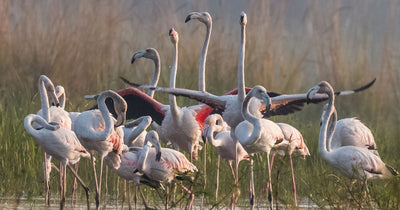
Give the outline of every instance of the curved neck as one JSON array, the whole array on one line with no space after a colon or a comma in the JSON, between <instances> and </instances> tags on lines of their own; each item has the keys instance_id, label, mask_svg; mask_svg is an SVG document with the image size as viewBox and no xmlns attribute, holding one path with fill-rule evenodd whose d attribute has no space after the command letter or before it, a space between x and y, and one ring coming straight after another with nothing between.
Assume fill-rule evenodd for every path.
<instances>
[{"instance_id":1,"label":"curved neck","mask_svg":"<svg viewBox=\"0 0 400 210\"><path fill-rule=\"evenodd\" d=\"M156 87L158 83L160 74L160 58L158 54L159 53L157 53L155 58L153 59L155 67L155 71L152 78L150 85ZM153 90L149 89L147 93L153 99L155 90Z\"/></svg>"},{"instance_id":2,"label":"curved neck","mask_svg":"<svg viewBox=\"0 0 400 210\"><path fill-rule=\"evenodd\" d=\"M217 127L215 124L214 126L210 126L209 129L207 136L208 141L214 148L216 145L216 141L214 137L214 133L217 132L219 132L219 129L215 128Z\"/></svg>"},{"instance_id":3,"label":"curved neck","mask_svg":"<svg viewBox=\"0 0 400 210\"><path fill-rule=\"evenodd\" d=\"M113 98L112 95L108 94L103 92L98 98L97 100L98 102L98 107L103 118L105 123L105 128L103 131L99 132L92 132L92 139L102 141L109 138L109 137L112 133L114 129L114 122L111 116L107 106L105 102L107 100L105 99L109 97ZM116 102L116 101L114 98L113 101L114 105Z\"/></svg>"},{"instance_id":4,"label":"curved neck","mask_svg":"<svg viewBox=\"0 0 400 210\"><path fill-rule=\"evenodd\" d=\"M178 45L176 42L174 45L174 53L175 51L173 63L171 68L170 79L170 86L171 88L175 88L175 83L177 71L178 59ZM176 96L172 94L169 94L169 99L171 114L172 112L173 116L177 116L178 114L178 107L176 101Z\"/></svg>"},{"instance_id":5,"label":"curved neck","mask_svg":"<svg viewBox=\"0 0 400 210\"><path fill-rule=\"evenodd\" d=\"M206 37L203 45L202 52L200 59L199 68L199 91L201 91L205 92L205 72L206 58L208 50L209 42L211 34L212 27L212 23L208 23L210 24L205 24L206 26Z\"/></svg>"},{"instance_id":6,"label":"curved neck","mask_svg":"<svg viewBox=\"0 0 400 210\"><path fill-rule=\"evenodd\" d=\"M251 123L253 125L253 129L251 134L248 138L246 142L249 142L250 144L259 138L261 134L261 130L260 119L259 119L251 114L248 107L249 105L249 103L252 97L249 93L245 98L243 102L242 109L242 114L244 118L244 119Z\"/></svg>"},{"instance_id":7,"label":"curved neck","mask_svg":"<svg viewBox=\"0 0 400 210\"><path fill-rule=\"evenodd\" d=\"M41 103L42 115L44 119L48 122L50 120L49 105L48 97L44 82L44 81L41 76L41 78L39 80L39 88Z\"/></svg>"},{"instance_id":8,"label":"curved neck","mask_svg":"<svg viewBox=\"0 0 400 210\"><path fill-rule=\"evenodd\" d=\"M331 141L336 124L336 121L329 127L330 131L329 137L328 134L328 125L330 121L330 119L334 111L334 94L333 89L329 89L331 90L325 92L328 94L329 100L328 104L327 111L322 114L321 118L325 119L322 122L319 135L319 152L322 158L323 158L328 161L327 155L329 155ZM329 145L328 147L326 146Z\"/></svg>"},{"instance_id":9,"label":"curved neck","mask_svg":"<svg viewBox=\"0 0 400 210\"><path fill-rule=\"evenodd\" d=\"M146 162L148 155L150 147L149 145L144 145L142 151L141 149L141 154L139 155L138 164L138 169L142 171L143 172L146 168Z\"/></svg>"},{"instance_id":10,"label":"curved neck","mask_svg":"<svg viewBox=\"0 0 400 210\"><path fill-rule=\"evenodd\" d=\"M65 109L66 99L65 92L61 94L59 98L60 98L59 103L60 101L60 107L63 109Z\"/></svg>"},{"instance_id":11,"label":"curved neck","mask_svg":"<svg viewBox=\"0 0 400 210\"><path fill-rule=\"evenodd\" d=\"M337 114L336 109L334 109L332 115L330 116L328 128L327 133L327 146L326 146L328 151L331 151L331 143L333 136L337 121Z\"/></svg>"},{"instance_id":12,"label":"curved neck","mask_svg":"<svg viewBox=\"0 0 400 210\"><path fill-rule=\"evenodd\" d=\"M238 64L238 98L239 102L242 102L243 101L246 94L245 93L245 84L244 79L245 81L244 74L244 64L245 52L246 36L245 29L245 25L242 25L241 30L241 43L239 55Z\"/></svg>"},{"instance_id":13,"label":"curved neck","mask_svg":"<svg viewBox=\"0 0 400 210\"><path fill-rule=\"evenodd\" d=\"M60 125L52 125L48 123L47 122L47 121L40 116L39 115L31 114L30 114L26 116L24 120L24 127L28 134L34 137L35 139L40 140L41 140L40 135L40 130L37 130L32 127L32 122L36 122L37 123L44 128L41 129L51 130L49 131L54 131L60 128Z\"/></svg>"}]
</instances>

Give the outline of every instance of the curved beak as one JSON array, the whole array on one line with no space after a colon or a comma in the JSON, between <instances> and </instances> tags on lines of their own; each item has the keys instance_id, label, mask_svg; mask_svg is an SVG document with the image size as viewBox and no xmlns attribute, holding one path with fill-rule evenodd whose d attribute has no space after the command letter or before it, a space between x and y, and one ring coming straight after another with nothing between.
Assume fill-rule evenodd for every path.
<instances>
[{"instance_id":1,"label":"curved beak","mask_svg":"<svg viewBox=\"0 0 400 210\"><path fill-rule=\"evenodd\" d=\"M271 99L267 93L265 92L263 92L262 95L262 99L265 104L266 108L265 110L268 111L270 110L272 101L271 100Z\"/></svg>"},{"instance_id":2,"label":"curved beak","mask_svg":"<svg viewBox=\"0 0 400 210\"><path fill-rule=\"evenodd\" d=\"M308 90L306 98L307 103L308 105L311 101L311 98L319 91L320 87L321 86L316 85L318 86L315 86Z\"/></svg>"},{"instance_id":3,"label":"curved beak","mask_svg":"<svg viewBox=\"0 0 400 210\"><path fill-rule=\"evenodd\" d=\"M55 92L53 90L51 93L50 91L50 96L52 101L52 105L55 106L59 107L60 106L59 101Z\"/></svg>"},{"instance_id":4,"label":"curved beak","mask_svg":"<svg viewBox=\"0 0 400 210\"><path fill-rule=\"evenodd\" d=\"M146 50L139 50L141 51L137 51L136 54L135 52L131 60L131 64L133 64L135 61L137 59L144 56L146 52Z\"/></svg>"},{"instance_id":5,"label":"curved beak","mask_svg":"<svg viewBox=\"0 0 400 210\"><path fill-rule=\"evenodd\" d=\"M209 125L204 125L201 135L204 145L205 144L207 140L208 131L209 127Z\"/></svg>"},{"instance_id":6,"label":"curved beak","mask_svg":"<svg viewBox=\"0 0 400 210\"><path fill-rule=\"evenodd\" d=\"M194 14L191 13L186 17L185 22L185 23L189 22L191 20L191 16Z\"/></svg>"},{"instance_id":7,"label":"curved beak","mask_svg":"<svg viewBox=\"0 0 400 210\"><path fill-rule=\"evenodd\" d=\"M118 113L117 121L115 125L114 126L114 127L118 127L124 124L125 124L126 118L126 112L124 112L119 114Z\"/></svg>"},{"instance_id":8,"label":"curved beak","mask_svg":"<svg viewBox=\"0 0 400 210\"><path fill-rule=\"evenodd\" d=\"M161 151L159 151L158 153L157 151L156 157L156 161L159 162L161 157Z\"/></svg>"}]
</instances>

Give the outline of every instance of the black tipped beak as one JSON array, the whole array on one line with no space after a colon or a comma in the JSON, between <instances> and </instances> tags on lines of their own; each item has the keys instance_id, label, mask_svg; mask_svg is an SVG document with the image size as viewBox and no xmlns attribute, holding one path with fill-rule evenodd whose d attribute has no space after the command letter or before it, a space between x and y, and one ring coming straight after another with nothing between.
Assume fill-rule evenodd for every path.
<instances>
[{"instance_id":1,"label":"black tipped beak","mask_svg":"<svg viewBox=\"0 0 400 210\"><path fill-rule=\"evenodd\" d=\"M161 158L161 152L158 152L156 155L156 161L158 161L159 162Z\"/></svg>"},{"instance_id":2,"label":"black tipped beak","mask_svg":"<svg viewBox=\"0 0 400 210\"><path fill-rule=\"evenodd\" d=\"M204 143L206 143L206 136L202 135L203 144Z\"/></svg>"},{"instance_id":3,"label":"black tipped beak","mask_svg":"<svg viewBox=\"0 0 400 210\"><path fill-rule=\"evenodd\" d=\"M138 173L140 171L137 169L132 173Z\"/></svg>"},{"instance_id":4,"label":"black tipped beak","mask_svg":"<svg viewBox=\"0 0 400 210\"><path fill-rule=\"evenodd\" d=\"M309 104L311 102L310 95L311 92L309 91L307 94L306 99L306 103Z\"/></svg>"},{"instance_id":5,"label":"black tipped beak","mask_svg":"<svg viewBox=\"0 0 400 210\"><path fill-rule=\"evenodd\" d=\"M135 57L133 56L131 60L131 64L133 64L135 61Z\"/></svg>"},{"instance_id":6,"label":"black tipped beak","mask_svg":"<svg viewBox=\"0 0 400 210\"><path fill-rule=\"evenodd\" d=\"M185 20L185 24L186 23L191 20L191 15L188 15Z\"/></svg>"}]
</instances>

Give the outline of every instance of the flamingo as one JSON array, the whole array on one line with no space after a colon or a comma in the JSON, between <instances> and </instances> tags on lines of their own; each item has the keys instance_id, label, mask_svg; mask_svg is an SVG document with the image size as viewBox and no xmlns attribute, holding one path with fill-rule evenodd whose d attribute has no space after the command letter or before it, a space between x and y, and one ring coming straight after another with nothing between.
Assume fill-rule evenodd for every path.
<instances>
[{"instance_id":1,"label":"flamingo","mask_svg":"<svg viewBox=\"0 0 400 210\"><path fill-rule=\"evenodd\" d=\"M366 148L371 152L378 156L380 155L377 150L377 146L375 142L374 137L370 129L366 126L359 120L355 118L346 118L337 120L337 113L335 108L334 110L331 119L333 121L338 121L337 122L333 134L331 142L328 146L329 152L331 149L335 149L342 146L355 146L359 147ZM327 111L328 107L327 103L322 110ZM328 131L333 130L332 128L328 128ZM333 126L332 122L329 126Z\"/></svg>"},{"instance_id":2,"label":"flamingo","mask_svg":"<svg viewBox=\"0 0 400 210\"><path fill-rule=\"evenodd\" d=\"M51 80L45 75L41 75L39 78L38 86L40 94L41 105L41 109L36 113L41 116L48 122L50 121L59 123L66 128L71 129L71 121L69 118L67 113L62 109L58 107L59 103L58 99L56 95L54 86ZM58 170L56 166L50 162L52 157L44 152L44 160L43 164L45 185L45 192L46 190L45 201L46 205L49 205L50 200L49 199L49 185L51 169L53 167ZM49 106L48 93L52 102L55 106ZM33 125L34 128L38 128L35 122Z\"/></svg>"},{"instance_id":3,"label":"flamingo","mask_svg":"<svg viewBox=\"0 0 400 210\"><path fill-rule=\"evenodd\" d=\"M218 155L217 166L216 196L216 200L218 199L219 179L219 171L220 159L221 157L226 160L230 167L233 176L235 179L235 173L232 167L232 163L236 158L236 146L230 134L230 129L228 125L224 122L221 115L217 114L212 114L206 118L204 127L202 132L202 136L204 143L207 141L213 146ZM247 153L239 143L238 152L238 161L250 159Z\"/></svg>"},{"instance_id":4,"label":"flamingo","mask_svg":"<svg viewBox=\"0 0 400 210\"><path fill-rule=\"evenodd\" d=\"M74 132L69 129L63 128L60 124L48 123L40 115L30 114L25 117L24 122L24 126L28 134L34 138L35 142L39 144L47 154L52 156L59 160L62 164L62 169L60 166L60 176L62 173L62 183L60 183L61 197L60 208L63 209L65 201L66 177L66 167L68 166L75 176L80 182L82 186L85 190L87 198L87 206L89 209L89 190L74 170L69 164L75 164L79 161L81 157L89 158L89 154L87 151L80 143ZM43 127L36 129L32 126L32 122L36 122Z\"/></svg>"},{"instance_id":5,"label":"flamingo","mask_svg":"<svg viewBox=\"0 0 400 210\"><path fill-rule=\"evenodd\" d=\"M269 183L271 183L271 174L269 156L271 149L279 143L283 141L284 137L282 132L279 126L275 123L269 120L261 118L257 118L249 112L249 103L251 98L254 97L264 101L268 109L270 99L264 87L260 86L255 86L246 96L243 103L242 108L242 113L245 120L238 125L235 130L235 140L240 143L247 152L250 155L255 153L264 152L267 154L267 159L269 179ZM251 195L250 199L250 203L253 207L254 203L254 183L252 174L253 168L253 162L254 161L250 160L251 167L250 186ZM269 189L271 197L270 204L271 202L271 208L273 208L272 195L272 186L270 186ZM236 178L238 175L236 173Z\"/></svg>"},{"instance_id":6,"label":"flamingo","mask_svg":"<svg viewBox=\"0 0 400 210\"><path fill-rule=\"evenodd\" d=\"M170 108L167 112L165 117L161 124L162 125L157 126L156 129L164 143L171 142L175 148L179 148L185 151L190 154L191 160L192 162L194 156L197 160L197 150L200 148L199 141L201 133L201 129L195 118L196 118L195 111L187 107L179 108L176 102L176 97L172 93L169 97ZM178 46L179 36L177 32L171 27L169 34L170 38L175 50L174 59L171 69L170 78L170 85L173 89L175 87L175 83L177 70L178 54Z\"/></svg>"},{"instance_id":7,"label":"flamingo","mask_svg":"<svg viewBox=\"0 0 400 210\"><path fill-rule=\"evenodd\" d=\"M59 100L60 105L60 109L61 108L65 110L66 99L66 95L64 87L60 85L57 85L55 88L56 95ZM75 120L80 113L81 112L68 112L68 115L71 121L71 129L73 126L73 124Z\"/></svg>"},{"instance_id":8,"label":"flamingo","mask_svg":"<svg viewBox=\"0 0 400 210\"><path fill-rule=\"evenodd\" d=\"M209 43L210 38L212 29L212 19L211 15L207 12L192 12L187 15L185 22L186 23L193 19L196 19L201 22L205 24L206 28L206 37L203 46L199 64L199 91L201 91L205 92L205 86L206 88L205 81L205 71L206 59Z\"/></svg>"},{"instance_id":9,"label":"flamingo","mask_svg":"<svg viewBox=\"0 0 400 210\"><path fill-rule=\"evenodd\" d=\"M297 206L297 200L296 187L294 173L292 157L293 153L297 155L305 157L310 155L308 148L305 143L303 139L302 134L294 127L286 123L276 123L281 129L284 136L284 141L278 145L274 150L271 159L271 171L274 161L275 155L286 156L288 153L290 160L291 171L292 177L292 187L294 199L295 206ZM268 181L267 186L265 191L268 191L269 183Z\"/></svg>"},{"instance_id":10,"label":"flamingo","mask_svg":"<svg viewBox=\"0 0 400 210\"><path fill-rule=\"evenodd\" d=\"M394 176L398 176L399 174L394 168L384 163L379 156L375 155L366 148L354 146L342 146L334 149L332 148L328 149L332 139L332 135L335 131L336 124L336 120L330 122L334 125L329 126L330 130L328 131L328 125L335 108L334 105L335 95L332 87L327 81L321 81L318 85L311 88L307 94L307 98L312 98L317 93L323 93L328 95L329 101L325 111L321 114L321 126L319 136L319 151L321 158L344 175L352 179L358 179L364 181L365 187L367 179L379 179L390 178Z\"/></svg>"},{"instance_id":11,"label":"flamingo","mask_svg":"<svg viewBox=\"0 0 400 210\"><path fill-rule=\"evenodd\" d=\"M141 197L145 206L146 210L148 208L143 194L141 190L140 189L140 184L144 184L149 186L153 188L158 188L162 187L161 183L150 179L144 175L143 174L135 173L137 169L138 163L138 155L135 153L125 149L126 150L122 150L120 167L118 169L114 169L112 161L106 156L104 159L105 163L120 177L124 179L129 182L133 181L136 185L136 189L141 193ZM129 189L129 185L128 188L128 193L130 192ZM136 204L136 198L135 200L135 206ZM130 198L129 201L129 206L130 204Z\"/></svg>"},{"instance_id":12,"label":"flamingo","mask_svg":"<svg viewBox=\"0 0 400 210\"><path fill-rule=\"evenodd\" d=\"M109 90L107 91L103 91L97 98L99 109L82 112L77 118L74 123L74 130L81 143L90 153L92 161L94 176L96 183L96 208L98 208L100 201L101 183L103 164L103 158L107 155L113 163L114 168L118 169L121 161L120 158L123 142L123 131L120 125L124 124L127 105L123 98L113 91ZM100 155L100 183L98 184L93 155L94 150ZM114 109L118 115L117 119L111 117L109 112L105 103L106 98L111 98L114 103Z\"/></svg>"},{"instance_id":13,"label":"flamingo","mask_svg":"<svg viewBox=\"0 0 400 210\"><path fill-rule=\"evenodd\" d=\"M159 137L156 131L152 130L147 133L144 145L142 149L132 148L138 152L138 164L136 172L140 172L146 175L150 179L154 181L163 182L169 183L177 177L181 177L198 171L196 166L189 161L181 152L172 149L166 148L161 148L159 141ZM189 205L189 209L191 209L194 197L194 194L183 186L181 186L191 194L191 201ZM155 150L150 148L151 144L155 146ZM168 187L167 192L168 194ZM168 209L168 202L167 207Z\"/></svg>"}]
</instances>

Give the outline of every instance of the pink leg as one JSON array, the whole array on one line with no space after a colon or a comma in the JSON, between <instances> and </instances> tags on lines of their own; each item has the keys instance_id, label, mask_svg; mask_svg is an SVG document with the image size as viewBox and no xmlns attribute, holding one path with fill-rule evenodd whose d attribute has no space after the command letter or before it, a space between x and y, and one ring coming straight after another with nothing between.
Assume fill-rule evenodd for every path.
<instances>
[{"instance_id":1,"label":"pink leg","mask_svg":"<svg viewBox=\"0 0 400 210\"><path fill-rule=\"evenodd\" d=\"M263 193L260 199L260 202L262 202L262 200L266 197L266 193L268 192L270 184L269 179L267 179L267 183L265 189L264 188ZM272 171L273 164L274 162L274 158L276 154L277 153L274 153L271 158L271 162L270 171Z\"/></svg>"},{"instance_id":2,"label":"pink leg","mask_svg":"<svg viewBox=\"0 0 400 210\"><path fill-rule=\"evenodd\" d=\"M290 156L290 161L292 176L293 189L294 199L295 206L297 206L297 202L296 187L294 173L293 165L292 160L292 156L290 153L289 158Z\"/></svg>"},{"instance_id":3,"label":"pink leg","mask_svg":"<svg viewBox=\"0 0 400 210\"><path fill-rule=\"evenodd\" d=\"M220 161L220 157L218 154L217 165L217 171L216 182L216 186L215 197L216 201L218 200L218 196L219 184L219 177Z\"/></svg>"},{"instance_id":4,"label":"pink leg","mask_svg":"<svg viewBox=\"0 0 400 210\"><path fill-rule=\"evenodd\" d=\"M100 200L99 197L100 199L99 191L99 187L98 183L96 170L95 165L95 161L93 155L91 154L92 163L93 167L93 171L95 180L96 190L96 194L95 198L96 204L96 209L99 209Z\"/></svg>"}]
</instances>

